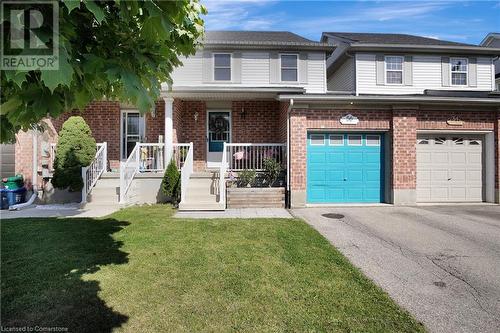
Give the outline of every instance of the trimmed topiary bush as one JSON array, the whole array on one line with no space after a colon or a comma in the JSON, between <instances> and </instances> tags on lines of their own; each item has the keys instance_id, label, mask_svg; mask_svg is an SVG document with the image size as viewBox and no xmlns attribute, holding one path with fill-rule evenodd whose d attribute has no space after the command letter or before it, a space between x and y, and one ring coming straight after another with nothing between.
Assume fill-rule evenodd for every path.
<instances>
[{"instance_id":1,"label":"trimmed topiary bush","mask_svg":"<svg viewBox=\"0 0 500 333\"><path fill-rule=\"evenodd\" d=\"M164 195L170 198L172 203L175 205L179 202L180 196L180 173L174 160L172 159L168 165L161 183L161 189Z\"/></svg>"},{"instance_id":2,"label":"trimmed topiary bush","mask_svg":"<svg viewBox=\"0 0 500 333\"><path fill-rule=\"evenodd\" d=\"M278 178L280 174L282 169L280 164L273 158L265 158L263 162L264 172L264 176L267 183L269 187L272 187Z\"/></svg>"},{"instance_id":3,"label":"trimmed topiary bush","mask_svg":"<svg viewBox=\"0 0 500 333\"><path fill-rule=\"evenodd\" d=\"M81 175L81 168L90 165L96 154L96 142L92 135L90 128L82 117L78 116L73 116L65 121L59 134L59 139L57 145L54 163L54 175L52 179L53 186L60 189L67 189L70 191L80 191L83 187L83 181Z\"/></svg>"}]
</instances>

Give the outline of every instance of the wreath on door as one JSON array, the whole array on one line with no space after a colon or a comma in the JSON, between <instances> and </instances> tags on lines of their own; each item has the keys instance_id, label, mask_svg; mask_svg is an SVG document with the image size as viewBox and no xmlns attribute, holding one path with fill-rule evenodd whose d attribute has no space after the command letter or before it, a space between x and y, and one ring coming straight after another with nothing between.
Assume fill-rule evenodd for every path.
<instances>
[{"instance_id":1,"label":"wreath on door","mask_svg":"<svg viewBox=\"0 0 500 333\"><path fill-rule=\"evenodd\" d=\"M217 133L221 133L227 131L228 126L228 122L226 118L222 115L218 115L211 119L210 126L210 131Z\"/></svg>"}]
</instances>

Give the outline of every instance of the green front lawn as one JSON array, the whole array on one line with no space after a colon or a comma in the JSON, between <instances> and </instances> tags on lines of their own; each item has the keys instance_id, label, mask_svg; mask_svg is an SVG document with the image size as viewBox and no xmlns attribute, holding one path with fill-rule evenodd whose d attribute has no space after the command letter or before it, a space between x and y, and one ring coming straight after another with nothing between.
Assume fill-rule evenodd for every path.
<instances>
[{"instance_id":1,"label":"green front lawn","mask_svg":"<svg viewBox=\"0 0 500 333\"><path fill-rule=\"evenodd\" d=\"M172 210L167 206L132 207L101 219L80 218L60 219L22 219L1 221L1 326L50 326L69 327L70 331L107 332L112 330L130 332L228 332L298 331L347 332L405 332L424 331L423 327L364 276L321 236L301 220L283 219L268 219L184 220L171 218Z\"/></svg>"}]
</instances>

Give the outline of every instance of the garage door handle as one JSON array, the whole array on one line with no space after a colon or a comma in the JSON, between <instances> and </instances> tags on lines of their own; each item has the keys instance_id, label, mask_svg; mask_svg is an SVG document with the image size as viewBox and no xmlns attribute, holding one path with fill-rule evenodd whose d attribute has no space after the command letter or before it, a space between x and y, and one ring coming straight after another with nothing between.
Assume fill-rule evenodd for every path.
<instances>
[{"instance_id":1,"label":"garage door handle","mask_svg":"<svg viewBox=\"0 0 500 333\"><path fill-rule=\"evenodd\" d=\"M448 181L452 180L452 178L448 178Z\"/></svg>"},{"instance_id":2,"label":"garage door handle","mask_svg":"<svg viewBox=\"0 0 500 333\"><path fill-rule=\"evenodd\" d=\"M343 181L347 181L346 177L345 179L344 177Z\"/></svg>"}]
</instances>

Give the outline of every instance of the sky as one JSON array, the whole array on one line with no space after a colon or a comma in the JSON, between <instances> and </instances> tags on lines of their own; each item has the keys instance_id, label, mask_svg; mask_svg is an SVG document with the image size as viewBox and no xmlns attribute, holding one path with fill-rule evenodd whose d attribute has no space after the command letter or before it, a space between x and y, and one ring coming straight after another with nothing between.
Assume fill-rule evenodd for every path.
<instances>
[{"instance_id":1,"label":"sky","mask_svg":"<svg viewBox=\"0 0 500 333\"><path fill-rule=\"evenodd\" d=\"M500 0L494 1L334 1L257 0L201 0L209 12L204 18L206 30L257 30L290 31L313 40L319 40L322 31L361 32L378 32L414 34L439 39L465 43L478 44L490 32L500 32Z\"/></svg>"}]
</instances>

